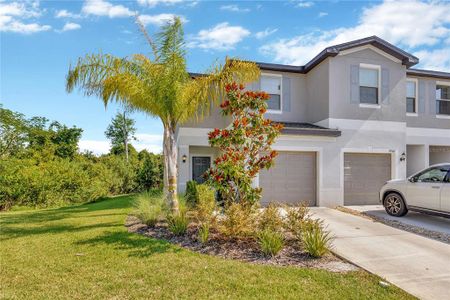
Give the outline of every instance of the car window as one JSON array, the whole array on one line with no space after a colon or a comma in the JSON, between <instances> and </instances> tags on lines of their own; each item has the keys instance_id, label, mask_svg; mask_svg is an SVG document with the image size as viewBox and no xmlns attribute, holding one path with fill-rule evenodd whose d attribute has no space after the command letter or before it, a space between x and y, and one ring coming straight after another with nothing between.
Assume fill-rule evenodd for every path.
<instances>
[{"instance_id":1,"label":"car window","mask_svg":"<svg viewBox=\"0 0 450 300\"><path fill-rule=\"evenodd\" d=\"M430 169L429 169L425 171L417 176L417 181L420 182L444 182L444 177L445 179L448 171L449 171L449 167L438 167Z\"/></svg>"}]
</instances>

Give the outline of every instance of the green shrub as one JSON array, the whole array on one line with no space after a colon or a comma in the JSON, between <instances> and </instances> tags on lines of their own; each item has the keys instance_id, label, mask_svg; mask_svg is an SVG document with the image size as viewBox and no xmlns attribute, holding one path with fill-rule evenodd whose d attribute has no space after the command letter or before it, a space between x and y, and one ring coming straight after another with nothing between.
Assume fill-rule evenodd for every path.
<instances>
[{"instance_id":1,"label":"green shrub","mask_svg":"<svg viewBox=\"0 0 450 300\"><path fill-rule=\"evenodd\" d=\"M199 227L198 234L198 238L201 243L204 244L208 241L209 237L210 230L210 226L209 223L204 223Z\"/></svg>"},{"instance_id":2,"label":"green shrub","mask_svg":"<svg viewBox=\"0 0 450 300\"><path fill-rule=\"evenodd\" d=\"M199 197L199 195L197 187L198 185L196 181L192 180L186 183L185 199L187 204L192 207L194 207L197 205Z\"/></svg>"},{"instance_id":3,"label":"green shrub","mask_svg":"<svg viewBox=\"0 0 450 300\"><path fill-rule=\"evenodd\" d=\"M260 214L258 220L258 226L260 231L268 230L276 232L280 232L283 226L283 220L280 215L279 211L278 206L272 203L270 203Z\"/></svg>"},{"instance_id":4,"label":"green shrub","mask_svg":"<svg viewBox=\"0 0 450 300\"><path fill-rule=\"evenodd\" d=\"M170 213L167 218L168 223L168 227L171 232L176 235L183 235L186 233L188 226L189 220L188 220L186 212L181 209L180 208L180 212L177 214Z\"/></svg>"},{"instance_id":5,"label":"green shrub","mask_svg":"<svg viewBox=\"0 0 450 300\"><path fill-rule=\"evenodd\" d=\"M302 233L305 223L309 218L310 212L308 206L303 203L294 207L290 207L286 206L285 209L286 213L286 217L284 219L284 223L283 225L286 231L290 232L297 240L301 241L302 237Z\"/></svg>"},{"instance_id":6,"label":"green shrub","mask_svg":"<svg viewBox=\"0 0 450 300\"><path fill-rule=\"evenodd\" d=\"M140 219L144 223L149 226L155 226L157 222L163 220L165 213L165 202L162 193L159 191L148 191L140 194L134 203L134 215Z\"/></svg>"},{"instance_id":7,"label":"green shrub","mask_svg":"<svg viewBox=\"0 0 450 300\"><path fill-rule=\"evenodd\" d=\"M328 231L324 230L322 222L318 220L310 220L305 223L303 228L302 235L302 243L305 251L312 256L318 258L328 253L331 246L332 236Z\"/></svg>"},{"instance_id":8,"label":"green shrub","mask_svg":"<svg viewBox=\"0 0 450 300\"><path fill-rule=\"evenodd\" d=\"M224 211L224 215L220 223L219 229L222 234L229 237L236 238L243 238L255 235L255 230L256 224L254 208L251 206L239 203L233 203L227 204L227 205Z\"/></svg>"},{"instance_id":9,"label":"green shrub","mask_svg":"<svg viewBox=\"0 0 450 300\"><path fill-rule=\"evenodd\" d=\"M198 223L209 223L213 220L214 212L216 208L216 204L214 190L210 187L206 185L197 185L198 198L197 203L195 207L194 212L196 219Z\"/></svg>"},{"instance_id":10,"label":"green shrub","mask_svg":"<svg viewBox=\"0 0 450 300\"><path fill-rule=\"evenodd\" d=\"M273 257L277 255L282 249L284 245L284 238L282 234L282 233L270 230L271 229L265 229L258 233L258 241L261 248L261 250L264 254L264 255Z\"/></svg>"}]
</instances>

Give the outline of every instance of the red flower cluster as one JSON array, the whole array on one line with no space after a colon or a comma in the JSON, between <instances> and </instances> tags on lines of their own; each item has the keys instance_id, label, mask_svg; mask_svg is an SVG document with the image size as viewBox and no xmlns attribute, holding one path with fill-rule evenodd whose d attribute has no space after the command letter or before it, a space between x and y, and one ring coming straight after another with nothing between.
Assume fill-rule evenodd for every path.
<instances>
[{"instance_id":1,"label":"red flower cluster","mask_svg":"<svg viewBox=\"0 0 450 300\"><path fill-rule=\"evenodd\" d=\"M233 82L234 83L227 84L225 87L225 89L227 93L231 91L242 90L245 88L244 85L240 84L241 85L237 85L237 83Z\"/></svg>"},{"instance_id":2,"label":"red flower cluster","mask_svg":"<svg viewBox=\"0 0 450 300\"><path fill-rule=\"evenodd\" d=\"M248 91L244 93L244 95L253 98L260 98L266 100L267 100L271 97L265 92L258 92L252 91Z\"/></svg>"},{"instance_id":3,"label":"red flower cluster","mask_svg":"<svg viewBox=\"0 0 450 300\"><path fill-rule=\"evenodd\" d=\"M229 106L230 102L227 100L225 101L224 102L220 104L220 107L223 109Z\"/></svg>"},{"instance_id":4,"label":"red flower cluster","mask_svg":"<svg viewBox=\"0 0 450 300\"><path fill-rule=\"evenodd\" d=\"M221 132L221 130L217 128L215 128L214 131L208 133L208 138L211 139L216 138Z\"/></svg>"},{"instance_id":5,"label":"red flower cluster","mask_svg":"<svg viewBox=\"0 0 450 300\"><path fill-rule=\"evenodd\" d=\"M263 114L267 111L266 108L260 108L259 111L262 115Z\"/></svg>"}]
</instances>

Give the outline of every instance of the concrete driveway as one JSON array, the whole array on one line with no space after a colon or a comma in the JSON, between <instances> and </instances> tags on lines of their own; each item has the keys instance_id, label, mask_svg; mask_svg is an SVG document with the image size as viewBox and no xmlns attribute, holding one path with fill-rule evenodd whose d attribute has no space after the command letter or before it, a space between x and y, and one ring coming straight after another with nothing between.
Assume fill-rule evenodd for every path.
<instances>
[{"instance_id":1,"label":"concrete driveway","mask_svg":"<svg viewBox=\"0 0 450 300\"><path fill-rule=\"evenodd\" d=\"M410 211L406 216L400 218L391 216L386 213L383 206L379 205L366 205L362 206L346 206L347 208L368 214L373 216L403 223L404 224L418 227L426 229L432 231L444 233L450 235L450 219L446 218L419 213Z\"/></svg>"},{"instance_id":2,"label":"concrete driveway","mask_svg":"<svg viewBox=\"0 0 450 300\"><path fill-rule=\"evenodd\" d=\"M423 299L450 299L450 245L391 227L365 218L327 208L311 208L314 215L324 220L335 237L333 250L336 254L400 287L411 294Z\"/></svg>"}]
</instances>

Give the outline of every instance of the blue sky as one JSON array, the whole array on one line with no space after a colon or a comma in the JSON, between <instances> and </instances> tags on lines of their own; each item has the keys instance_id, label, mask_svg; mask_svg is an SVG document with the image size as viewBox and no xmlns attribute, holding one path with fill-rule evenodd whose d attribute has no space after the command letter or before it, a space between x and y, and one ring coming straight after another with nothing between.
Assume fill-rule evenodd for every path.
<instances>
[{"instance_id":1,"label":"blue sky","mask_svg":"<svg viewBox=\"0 0 450 300\"><path fill-rule=\"evenodd\" d=\"M70 64L83 54L102 52L124 57L136 53L148 53L149 49L133 21L134 12L138 12L150 33L156 32L161 24L174 14L183 18L188 52L187 60L190 72L203 72L216 61L222 62L225 56L237 57L260 61L302 65L327 46L371 35L377 35L419 57L421 61L419 68L450 71L450 2L392 1L376 2L350 1L242 1L236 2L226 1L134 0L123 1L101 0L57 1L10 1L0 0L0 35L1 53L0 102L7 108L21 112L28 116L39 115L83 128L84 132L80 147L100 153L108 151L108 144L103 132L118 109L114 104L105 109L101 101L92 97L84 97L81 92L65 93L65 76ZM134 116L138 130L138 149L145 148L160 152L162 127L160 121L136 112Z\"/></svg>"}]
</instances>

